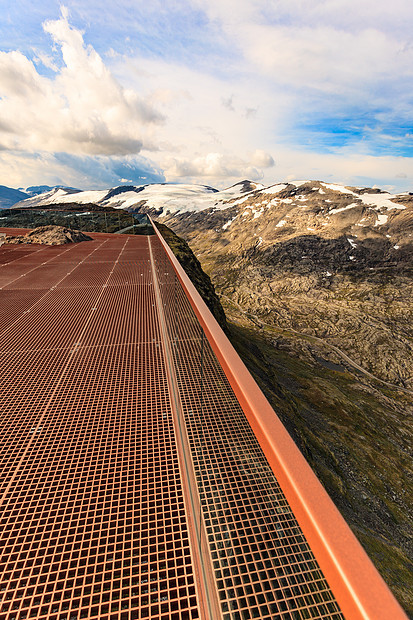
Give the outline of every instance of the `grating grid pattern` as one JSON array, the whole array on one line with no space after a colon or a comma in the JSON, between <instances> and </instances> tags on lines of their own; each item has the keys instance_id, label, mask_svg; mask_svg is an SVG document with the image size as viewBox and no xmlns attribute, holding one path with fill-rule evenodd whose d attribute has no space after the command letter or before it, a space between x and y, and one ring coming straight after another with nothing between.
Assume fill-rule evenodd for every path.
<instances>
[{"instance_id":1,"label":"grating grid pattern","mask_svg":"<svg viewBox=\"0 0 413 620\"><path fill-rule=\"evenodd\" d=\"M159 242L156 238L151 241L173 350L183 412L191 449L209 544L224 620L247 620L251 618L272 618L302 620L309 618L343 618L330 589L243 413L226 378L202 332L201 328L167 258Z\"/></svg>"},{"instance_id":2,"label":"grating grid pattern","mask_svg":"<svg viewBox=\"0 0 413 620\"><path fill-rule=\"evenodd\" d=\"M183 490L173 416L159 320L160 312L166 319L184 419L202 507L202 528L209 542L210 556L202 558L214 575L224 620L325 618L342 619L342 615L252 431L207 341L162 247L155 237L95 235L92 242L62 247L14 246L0 247L0 401L2 442L0 446L0 501L2 506L0 530L0 620L98 618L102 620L163 619L190 620L200 616ZM152 249L163 309L157 308L149 245Z\"/></svg>"},{"instance_id":3,"label":"grating grid pattern","mask_svg":"<svg viewBox=\"0 0 413 620\"><path fill-rule=\"evenodd\" d=\"M178 458L160 338L146 237L94 235L94 241L61 248L1 248L0 289L0 374L1 380L0 399L2 442L0 448L1 485L0 568L0 620L98 618L102 620L160 619L189 620L199 617Z\"/></svg>"}]
</instances>

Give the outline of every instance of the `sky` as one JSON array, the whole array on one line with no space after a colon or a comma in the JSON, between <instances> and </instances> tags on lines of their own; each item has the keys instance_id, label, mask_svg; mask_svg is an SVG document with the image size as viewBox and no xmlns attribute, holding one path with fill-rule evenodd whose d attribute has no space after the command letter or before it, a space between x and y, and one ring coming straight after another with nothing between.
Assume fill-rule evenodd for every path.
<instances>
[{"instance_id":1,"label":"sky","mask_svg":"<svg viewBox=\"0 0 413 620\"><path fill-rule=\"evenodd\" d=\"M413 3L409 0L223 0L115 0L109 3L93 0L66 0L64 4L49 0L0 0L0 184L18 188L44 184L96 189L125 184L138 185L155 182L196 183L223 189L245 178L268 185L281 181L312 179L358 186L376 186L393 191L413 191Z\"/></svg>"}]
</instances>

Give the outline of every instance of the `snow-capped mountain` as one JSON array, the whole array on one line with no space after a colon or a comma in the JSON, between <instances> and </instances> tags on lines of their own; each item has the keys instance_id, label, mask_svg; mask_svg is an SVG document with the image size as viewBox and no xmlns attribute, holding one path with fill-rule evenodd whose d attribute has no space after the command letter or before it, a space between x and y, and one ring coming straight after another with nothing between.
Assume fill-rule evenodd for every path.
<instances>
[{"instance_id":1,"label":"snow-capped mountain","mask_svg":"<svg viewBox=\"0 0 413 620\"><path fill-rule=\"evenodd\" d=\"M129 210L149 211L166 218L183 213L198 212L206 210L219 211L237 207L237 212L223 224L223 230L227 230L238 216L247 217L252 215L254 220L266 213L278 218L277 228L292 224L295 209L300 207L300 212L312 206L316 207L317 220L309 222L308 231L320 224L327 225L320 219L333 217L343 212L349 221L358 219L358 215L364 215L357 223L362 227L370 224L376 227L383 226L398 211L403 211L412 204L412 196L407 193L394 195L377 189L345 187L341 185L316 181L294 181L286 183L278 183L267 187L247 181L243 181L223 190L217 190L209 186L182 184L152 184L140 186L121 186L106 190L82 191L69 188L55 188L22 201L14 205L20 207L40 207L70 204L96 204L104 207Z\"/></svg>"},{"instance_id":2,"label":"snow-capped mountain","mask_svg":"<svg viewBox=\"0 0 413 620\"><path fill-rule=\"evenodd\" d=\"M208 232L211 243L230 245L236 253L239 247L248 248L259 248L261 252L294 238L305 236L314 240L345 238L351 251L347 259L357 264L359 257L360 244L369 239L382 239L392 251L402 251L413 242L413 193L394 194L373 188L351 187L319 181L294 181L279 183L266 187L249 181L242 181L230 187L222 190L202 185L176 184L151 184L140 186L121 186L105 190L81 191L69 188L56 188L17 203L15 207L35 207L48 208L73 206L88 210L94 205L106 208L148 213L169 226L187 240L193 239L196 234ZM326 267L325 272L333 273L332 268Z\"/></svg>"},{"instance_id":3,"label":"snow-capped mountain","mask_svg":"<svg viewBox=\"0 0 413 620\"><path fill-rule=\"evenodd\" d=\"M63 186L53 186L43 185L39 185L37 186L31 186L26 188L25 192L31 197L43 194L47 192L51 192L52 190L59 189L65 189L69 191L73 191L77 192L82 191L77 189Z\"/></svg>"},{"instance_id":4,"label":"snow-capped mountain","mask_svg":"<svg viewBox=\"0 0 413 620\"><path fill-rule=\"evenodd\" d=\"M298 236L315 237L325 239L344 237L350 240L353 246L364 239L383 239L395 249L413 241L413 195L407 193L394 195L377 189L346 187L341 185L314 181L295 181L228 195L230 190L215 193L210 199L208 209L196 215L182 203L177 211L169 210L167 205L157 205L156 216L187 239L191 239L195 231L208 230L212 241L238 244L243 247L260 247L260 251ZM149 204L142 205L141 209L148 209Z\"/></svg>"},{"instance_id":5,"label":"snow-capped mountain","mask_svg":"<svg viewBox=\"0 0 413 620\"><path fill-rule=\"evenodd\" d=\"M227 203L232 201L246 194L264 189L264 185L243 181L223 190L218 190L209 186L182 184L151 184L140 186L121 186L105 190L80 191L69 188L55 188L27 199L15 205L17 207L41 207L54 205L77 204L81 205L94 204L105 207L133 210L140 209L155 211L160 214L196 211L201 211L212 206L222 209L228 207Z\"/></svg>"},{"instance_id":6,"label":"snow-capped mountain","mask_svg":"<svg viewBox=\"0 0 413 620\"><path fill-rule=\"evenodd\" d=\"M58 186L53 186L53 187L45 185L33 186L28 187L25 189L20 188L16 189L0 185L0 209L5 208L9 208L19 203L28 199L35 198L35 204L39 197L45 194L51 195L59 189L64 190L64 193L76 192L80 192L80 190L73 188Z\"/></svg>"}]
</instances>

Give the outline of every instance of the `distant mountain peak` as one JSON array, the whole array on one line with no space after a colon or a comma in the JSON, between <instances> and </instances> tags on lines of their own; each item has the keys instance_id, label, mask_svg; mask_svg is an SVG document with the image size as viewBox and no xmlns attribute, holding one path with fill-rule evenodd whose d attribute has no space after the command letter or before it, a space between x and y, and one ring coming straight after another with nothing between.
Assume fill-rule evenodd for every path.
<instances>
[{"instance_id":1,"label":"distant mountain peak","mask_svg":"<svg viewBox=\"0 0 413 620\"><path fill-rule=\"evenodd\" d=\"M9 190L15 192L13 200L8 202L7 206L22 199L16 206L21 207L41 207L70 204L95 204L101 207L118 208L134 211L151 212L162 218L173 217L178 214L200 212L208 210L218 212L236 208L243 217L248 219L248 213L254 217L254 227L257 220L264 212L271 210L271 217L275 217L274 212L281 214L276 224L287 216L288 225L295 219L294 208L307 209L309 220L318 213L316 223L321 224L322 219L343 213L340 218L354 219L357 206L362 220L364 211L368 211L371 225L377 230L393 215L391 211L402 210L411 202L408 194L393 195L377 188L360 188L314 180L297 180L280 182L267 186L245 179L225 189L219 190L206 185L161 183L137 186L131 185L123 185L104 190L83 191L65 187L55 187L46 192L27 197L25 193ZM222 223L226 225L230 218L234 223L223 229L227 232L236 225L236 213ZM328 231L332 224L337 225L338 221L336 216L334 221L323 220L324 229ZM33 186L30 191L39 191L49 186ZM315 222L307 227L314 228Z\"/></svg>"},{"instance_id":2,"label":"distant mountain peak","mask_svg":"<svg viewBox=\"0 0 413 620\"><path fill-rule=\"evenodd\" d=\"M34 196L50 192L50 191L60 189L64 189L70 192L70 191L77 192L81 191L81 190L74 188L61 185L50 186L46 185L38 185L36 186L31 186L26 188L25 192L31 196Z\"/></svg>"},{"instance_id":3,"label":"distant mountain peak","mask_svg":"<svg viewBox=\"0 0 413 620\"><path fill-rule=\"evenodd\" d=\"M7 187L7 186L0 185L0 209L5 208L9 208L18 202L24 200L28 197L28 193L23 191Z\"/></svg>"},{"instance_id":4,"label":"distant mountain peak","mask_svg":"<svg viewBox=\"0 0 413 620\"><path fill-rule=\"evenodd\" d=\"M229 187L227 191L231 189L239 189L239 191L243 193L247 193L261 189L263 189L265 186L261 184L253 182L249 180L243 180Z\"/></svg>"}]
</instances>

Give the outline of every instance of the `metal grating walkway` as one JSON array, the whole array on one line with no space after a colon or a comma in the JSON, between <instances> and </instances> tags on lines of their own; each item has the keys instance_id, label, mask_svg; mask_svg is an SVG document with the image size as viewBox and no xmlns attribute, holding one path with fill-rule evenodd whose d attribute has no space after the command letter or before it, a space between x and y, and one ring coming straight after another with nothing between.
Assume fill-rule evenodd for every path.
<instances>
[{"instance_id":1,"label":"metal grating walkway","mask_svg":"<svg viewBox=\"0 0 413 620\"><path fill-rule=\"evenodd\" d=\"M1 414L0 479L1 526L0 533L0 620L98 618L102 620L222 618L226 620L344 618L313 553L192 308L175 270L158 237L95 234L92 242L57 247L0 246L0 410Z\"/></svg>"},{"instance_id":2,"label":"metal grating walkway","mask_svg":"<svg viewBox=\"0 0 413 620\"><path fill-rule=\"evenodd\" d=\"M57 248L2 248L1 289L1 379L0 402L2 434L1 464L1 619L46 618L53 620L88 618L166 618L187 619L199 617L175 440L162 355L146 237L97 236L93 242Z\"/></svg>"}]
</instances>

